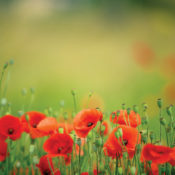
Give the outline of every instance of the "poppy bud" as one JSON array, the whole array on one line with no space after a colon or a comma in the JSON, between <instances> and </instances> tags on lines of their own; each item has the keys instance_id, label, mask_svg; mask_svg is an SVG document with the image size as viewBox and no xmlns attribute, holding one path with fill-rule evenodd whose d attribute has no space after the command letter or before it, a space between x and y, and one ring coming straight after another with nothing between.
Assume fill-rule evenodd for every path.
<instances>
[{"instance_id":1,"label":"poppy bud","mask_svg":"<svg viewBox=\"0 0 175 175\"><path fill-rule=\"evenodd\" d=\"M160 122L164 127L166 125L166 121L165 118L161 117L163 118L160 118Z\"/></svg>"},{"instance_id":2,"label":"poppy bud","mask_svg":"<svg viewBox=\"0 0 175 175\"><path fill-rule=\"evenodd\" d=\"M115 113L112 113L112 119L116 118L115 117Z\"/></svg>"},{"instance_id":3,"label":"poppy bud","mask_svg":"<svg viewBox=\"0 0 175 175\"><path fill-rule=\"evenodd\" d=\"M136 171L136 169L133 165L130 169L131 173L131 175L135 175Z\"/></svg>"},{"instance_id":4,"label":"poppy bud","mask_svg":"<svg viewBox=\"0 0 175 175\"><path fill-rule=\"evenodd\" d=\"M165 109L168 109L166 110L168 115L171 116L172 116L172 105L171 105Z\"/></svg>"},{"instance_id":5,"label":"poppy bud","mask_svg":"<svg viewBox=\"0 0 175 175\"><path fill-rule=\"evenodd\" d=\"M2 98L1 101L1 105L4 106L7 104L7 99L6 98Z\"/></svg>"},{"instance_id":6,"label":"poppy bud","mask_svg":"<svg viewBox=\"0 0 175 175\"><path fill-rule=\"evenodd\" d=\"M150 138L151 140L155 139L155 135L154 132L150 132Z\"/></svg>"},{"instance_id":7,"label":"poppy bud","mask_svg":"<svg viewBox=\"0 0 175 175\"><path fill-rule=\"evenodd\" d=\"M159 108L162 108L162 104L163 102L161 98L157 99L157 104Z\"/></svg>"},{"instance_id":8,"label":"poppy bud","mask_svg":"<svg viewBox=\"0 0 175 175\"><path fill-rule=\"evenodd\" d=\"M119 167L118 170L118 174L121 175L123 174L123 170L122 167Z\"/></svg>"},{"instance_id":9,"label":"poppy bud","mask_svg":"<svg viewBox=\"0 0 175 175\"><path fill-rule=\"evenodd\" d=\"M25 112L21 110L17 112L18 114L18 116L22 116L24 113Z\"/></svg>"},{"instance_id":10,"label":"poppy bud","mask_svg":"<svg viewBox=\"0 0 175 175\"><path fill-rule=\"evenodd\" d=\"M93 92L89 92L89 98L92 96Z\"/></svg>"},{"instance_id":11,"label":"poppy bud","mask_svg":"<svg viewBox=\"0 0 175 175\"><path fill-rule=\"evenodd\" d=\"M144 112L147 110L148 106L146 103L143 103Z\"/></svg>"},{"instance_id":12,"label":"poppy bud","mask_svg":"<svg viewBox=\"0 0 175 175\"><path fill-rule=\"evenodd\" d=\"M122 104L122 109L125 110L125 104Z\"/></svg>"},{"instance_id":13,"label":"poppy bud","mask_svg":"<svg viewBox=\"0 0 175 175\"><path fill-rule=\"evenodd\" d=\"M128 155L128 153L126 152L123 153L123 158L127 159Z\"/></svg>"},{"instance_id":14,"label":"poppy bud","mask_svg":"<svg viewBox=\"0 0 175 175\"><path fill-rule=\"evenodd\" d=\"M74 89L72 89L71 92L71 93L74 97L76 94Z\"/></svg>"},{"instance_id":15,"label":"poppy bud","mask_svg":"<svg viewBox=\"0 0 175 175\"><path fill-rule=\"evenodd\" d=\"M31 87L30 90L30 91L33 95L35 92L35 88Z\"/></svg>"},{"instance_id":16,"label":"poppy bud","mask_svg":"<svg viewBox=\"0 0 175 175\"><path fill-rule=\"evenodd\" d=\"M119 133L120 137L124 136L123 135L123 132L121 128L117 128L119 129L117 130Z\"/></svg>"},{"instance_id":17,"label":"poppy bud","mask_svg":"<svg viewBox=\"0 0 175 175\"><path fill-rule=\"evenodd\" d=\"M142 134L141 137L142 135L141 140L144 144L145 143L147 142L147 138L146 134Z\"/></svg>"},{"instance_id":18,"label":"poppy bud","mask_svg":"<svg viewBox=\"0 0 175 175\"><path fill-rule=\"evenodd\" d=\"M63 133L64 131L64 129L62 128L57 129L59 130L59 133Z\"/></svg>"},{"instance_id":19,"label":"poppy bud","mask_svg":"<svg viewBox=\"0 0 175 175\"><path fill-rule=\"evenodd\" d=\"M130 108L127 108L127 113L129 116L131 109Z\"/></svg>"},{"instance_id":20,"label":"poppy bud","mask_svg":"<svg viewBox=\"0 0 175 175\"><path fill-rule=\"evenodd\" d=\"M138 113L139 108L137 107L139 106L135 105L133 107L134 112L137 113Z\"/></svg>"},{"instance_id":21,"label":"poppy bud","mask_svg":"<svg viewBox=\"0 0 175 175\"><path fill-rule=\"evenodd\" d=\"M21 91L21 93L24 97L27 93L27 91L24 87Z\"/></svg>"},{"instance_id":22,"label":"poppy bud","mask_svg":"<svg viewBox=\"0 0 175 175\"><path fill-rule=\"evenodd\" d=\"M12 58L10 61L9 59L9 64L12 65L14 64L14 60Z\"/></svg>"},{"instance_id":23,"label":"poppy bud","mask_svg":"<svg viewBox=\"0 0 175 175\"><path fill-rule=\"evenodd\" d=\"M63 101L65 100L62 100L59 102L60 106L60 107L64 107L65 102Z\"/></svg>"},{"instance_id":24,"label":"poppy bud","mask_svg":"<svg viewBox=\"0 0 175 175\"><path fill-rule=\"evenodd\" d=\"M29 152L32 154L33 153L35 149L35 145L31 144L29 148Z\"/></svg>"},{"instance_id":25,"label":"poppy bud","mask_svg":"<svg viewBox=\"0 0 175 175\"><path fill-rule=\"evenodd\" d=\"M116 112L117 116L121 115L120 114L120 110L119 110Z\"/></svg>"},{"instance_id":26,"label":"poppy bud","mask_svg":"<svg viewBox=\"0 0 175 175\"><path fill-rule=\"evenodd\" d=\"M33 156L33 162L34 164L38 164L39 162L39 158L37 156Z\"/></svg>"},{"instance_id":27,"label":"poppy bud","mask_svg":"<svg viewBox=\"0 0 175 175\"><path fill-rule=\"evenodd\" d=\"M67 120L68 119L68 115L66 111L63 115L64 115L64 119Z\"/></svg>"},{"instance_id":28,"label":"poppy bud","mask_svg":"<svg viewBox=\"0 0 175 175\"><path fill-rule=\"evenodd\" d=\"M120 135L118 131L115 132L115 136L118 140L120 137Z\"/></svg>"},{"instance_id":29,"label":"poppy bud","mask_svg":"<svg viewBox=\"0 0 175 175\"><path fill-rule=\"evenodd\" d=\"M16 168L20 168L21 164L20 161L17 161L16 164Z\"/></svg>"},{"instance_id":30,"label":"poppy bud","mask_svg":"<svg viewBox=\"0 0 175 175\"><path fill-rule=\"evenodd\" d=\"M103 124L101 127L101 131L103 134L105 130L105 126Z\"/></svg>"},{"instance_id":31,"label":"poppy bud","mask_svg":"<svg viewBox=\"0 0 175 175\"><path fill-rule=\"evenodd\" d=\"M81 146L81 139L79 138L77 138L76 143L78 146Z\"/></svg>"},{"instance_id":32,"label":"poppy bud","mask_svg":"<svg viewBox=\"0 0 175 175\"><path fill-rule=\"evenodd\" d=\"M8 66L8 62L7 61L4 65L3 69L5 70Z\"/></svg>"}]
</instances>

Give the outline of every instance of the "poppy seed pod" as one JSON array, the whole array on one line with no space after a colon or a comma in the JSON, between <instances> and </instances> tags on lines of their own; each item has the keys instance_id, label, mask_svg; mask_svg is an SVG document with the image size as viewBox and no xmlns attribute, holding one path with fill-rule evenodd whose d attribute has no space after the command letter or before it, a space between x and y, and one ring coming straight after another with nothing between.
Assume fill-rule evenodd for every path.
<instances>
[{"instance_id":1,"label":"poppy seed pod","mask_svg":"<svg viewBox=\"0 0 175 175\"><path fill-rule=\"evenodd\" d=\"M161 98L157 99L157 104L159 108L163 108L162 107L163 102Z\"/></svg>"}]
</instances>

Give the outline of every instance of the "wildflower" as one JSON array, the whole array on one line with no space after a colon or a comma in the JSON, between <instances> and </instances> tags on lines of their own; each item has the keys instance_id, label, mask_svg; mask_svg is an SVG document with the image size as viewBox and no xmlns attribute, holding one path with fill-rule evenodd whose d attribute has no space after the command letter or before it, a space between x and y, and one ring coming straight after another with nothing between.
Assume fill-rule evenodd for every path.
<instances>
[{"instance_id":1,"label":"wildflower","mask_svg":"<svg viewBox=\"0 0 175 175\"><path fill-rule=\"evenodd\" d=\"M47 157L46 154L44 157L43 155L40 159L39 164L36 164L36 165L39 169L41 173L41 175L52 175L52 172L54 172L54 175L60 175L61 174L59 170L58 169L55 173L54 171L54 167L52 161L52 159Z\"/></svg>"},{"instance_id":2,"label":"wildflower","mask_svg":"<svg viewBox=\"0 0 175 175\"><path fill-rule=\"evenodd\" d=\"M46 140L43 146L44 149L49 155L54 157L55 156L59 156L61 154L67 154L72 152L73 142L72 138L67 134L63 134L60 133L52 135L49 139Z\"/></svg>"},{"instance_id":3,"label":"wildflower","mask_svg":"<svg viewBox=\"0 0 175 175\"><path fill-rule=\"evenodd\" d=\"M119 157L121 157L123 153L123 152L127 151L129 158L133 158L134 154L135 154L135 150L136 144L139 144L141 139L140 135L137 130L138 129L123 125L120 125L116 128L115 128L109 136L103 147L104 151L105 154L113 158L116 158L116 154ZM115 133L119 131L117 130L121 130L122 128L122 134L123 135L119 134L119 138L118 136L117 138Z\"/></svg>"},{"instance_id":4,"label":"wildflower","mask_svg":"<svg viewBox=\"0 0 175 175\"><path fill-rule=\"evenodd\" d=\"M21 123L19 119L20 118L15 117L11 115L7 115L3 116L0 120L0 132L1 138L5 139L5 138L9 137L10 139L15 140L19 139L21 136L22 131L21 127Z\"/></svg>"},{"instance_id":5,"label":"wildflower","mask_svg":"<svg viewBox=\"0 0 175 175\"><path fill-rule=\"evenodd\" d=\"M134 112L135 111L130 110L128 115L128 111L126 110L120 110L116 112L113 112L110 116L110 120L111 122L123 125L127 125L135 128L139 125L141 124L141 119L139 114Z\"/></svg>"},{"instance_id":6,"label":"wildflower","mask_svg":"<svg viewBox=\"0 0 175 175\"><path fill-rule=\"evenodd\" d=\"M30 133L31 138L33 138L33 139L38 137L42 137L48 134L47 132L40 131L37 127L37 126L40 122L42 120L46 118L45 114L35 111L29 111L31 112L26 112L25 114L21 116L21 119L23 131L28 132L26 133Z\"/></svg>"},{"instance_id":7,"label":"wildflower","mask_svg":"<svg viewBox=\"0 0 175 175\"><path fill-rule=\"evenodd\" d=\"M146 144L143 148L141 154L141 159L147 161L152 161L153 163L160 164L165 163L171 160L172 155L174 152L174 150L173 149L169 147L156 145L150 144Z\"/></svg>"},{"instance_id":8,"label":"wildflower","mask_svg":"<svg viewBox=\"0 0 175 175\"><path fill-rule=\"evenodd\" d=\"M96 109L87 109L80 111L76 116L74 119L73 123L73 127L76 133L79 137L86 137L91 130L92 129L94 128L99 120L103 120L102 119L103 116L101 112Z\"/></svg>"}]
</instances>

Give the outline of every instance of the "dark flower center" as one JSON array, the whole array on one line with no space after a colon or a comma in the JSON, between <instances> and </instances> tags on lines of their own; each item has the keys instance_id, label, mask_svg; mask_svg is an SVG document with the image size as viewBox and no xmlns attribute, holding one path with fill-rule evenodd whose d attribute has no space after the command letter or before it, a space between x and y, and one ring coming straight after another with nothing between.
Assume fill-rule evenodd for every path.
<instances>
[{"instance_id":1,"label":"dark flower center","mask_svg":"<svg viewBox=\"0 0 175 175\"><path fill-rule=\"evenodd\" d=\"M10 135L14 133L14 129L10 128L9 130L8 128L8 134Z\"/></svg>"},{"instance_id":2,"label":"dark flower center","mask_svg":"<svg viewBox=\"0 0 175 175\"><path fill-rule=\"evenodd\" d=\"M93 123L89 122L87 126L89 127L93 125Z\"/></svg>"},{"instance_id":3,"label":"dark flower center","mask_svg":"<svg viewBox=\"0 0 175 175\"><path fill-rule=\"evenodd\" d=\"M61 153L62 149L60 146L58 149L58 153Z\"/></svg>"},{"instance_id":4,"label":"dark flower center","mask_svg":"<svg viewBox=\"0 0 175 175\"><path fill-rule=\"evenodd\" d=\"M159 151L160 152L156 152L159 154L163 154L163 152Z\"/></svg>"},{"instance_id":5,"label":"dark flower center","mask_svg":"<svg viewBox=\"0 0 175 175\"><path fill-rule=\"evenodd\" d=\"M50 170L48 169L46 170L44 170L43 173L45 175L50 175Z\"/></svg>"},{"instance_id":6,"label":"dark flower center","mask_svg":"<svg viewBox=\"0 0 175 175\"><path fill-rule=\"evenodd\" d=\"M33 124L33 128L37 128L37 124Z\"/></svg>"},{"instance_id":7,"label":"dark flower center","mask_svg":"<svg viewBox=\"0 0 175 175\"><path fill-rule=\"evenodd\" d=\"M128 144L128 140L123 140L123 144L126 146Z\"/></svg>"}]
</instances>

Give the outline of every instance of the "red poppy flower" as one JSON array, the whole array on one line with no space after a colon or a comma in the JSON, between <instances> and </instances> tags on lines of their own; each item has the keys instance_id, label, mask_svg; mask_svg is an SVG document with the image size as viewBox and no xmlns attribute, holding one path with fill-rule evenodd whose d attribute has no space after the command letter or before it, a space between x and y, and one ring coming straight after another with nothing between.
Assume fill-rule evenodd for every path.
<instances>
[{"instance_id":1,"label":"red poppy flower","mask_svg":"<svg viewBox=\"0 0 175 175\"><path fill-rule=\"evenodd\" d=\"M1 149L0 150L0 162L4 161L7 155L7 143L4 141L0 140Z\"/></svg>"},{"instance_id":2,"label":"red poppy flower","mask_svg":"<svg viewBox=\"0 0 175 175\"><path fill-rule=\"evenodd\" d=\"M128 115L126 110L120 110L116 112L113 112L110 116L110 121L114 123L122 124L123 125L127 125L132 127L136 127L141 124L141 120L140 115L135 113L135 112L131 110L129 115ZM116 113L120 112L119 113L119 114Z\"/></svg>"},{"instance_id":3,"label":"red poppy flower","mask_svg":"<svg viewBox=\"0 0 175 175\"><path fill-rule=\"evenodd\" d=\"M46 140L43 146L44 150L49 154L51 155L49 156L59 156L61 154L67 154L72 152L73 142L72 138L67 134L63 134L60 133L56 134L55 134L50 137L50 138Z\"/></svg>"},{"instance_id":4,"label":"red poppy flower","mask_svg":"<svg viewBox=\"0 0 175 175\"><path fill-rule=\"evenodd\" d=\"M52 161L52 159L47 157L46 154L44 157L43 155L40 159L39 164L35 165L39 168L41 175L52 175L52 172L54 172L54 175L60 175L60 171L58 170L54 171L54 167Z\"/></svg>"},{"instance_id":5,"label":"red poppy flower","mask_svg":"<svg viewBox=\"0 0 175 175\"><path fill-rule=\"evenodd\" d=\"M76 115L75 119L74 117L73 126L76 133L79 137L86 137L90 131L90 130L94 128L99 120L102 120L103 115L101 114L103 113L95 109L86 109L81 111Z\"/></svg>"},{"instance_id":6,"label":"red poppy flower","mask_svg":"<svg viewBox=\"0 0 175 175\"><path fill-rule=\"evenodd\" d=\"M104 151L105 154L113 158L116 158L116 154L119 158L120 156L121 158L123 151L127 151L129 155L129 158L132 158L134 156L136 144L140 143L140 141L141 137L136 128L133 128L128 126L122 125L120 125L116 128L115 128L109 136L103 147ZM121 137L118 139L115 135L119 128L123 129L122 130L122 137Z\"/></svg>"},{"instance_id":7,"label":"red poppy flower","mask_svg":"<svg viewBox=\"0 0 175 175\"><path fill-rule=\"evenodd\" d=\"M37 126L40 122L42 120L46 118L45 114L35 111L30 111L32 112L28 112L26 113L22 116L21 117L22 126L23 130L24 131L28 133L30 133L31 138L33 138L33 139L38 137L42 137L48 134L47 132L41 131L38 129L37 130ZM27 119L28 117L28 121Z\"/></svg>"},{"instance_id":8,"label":"red poppy flower","mask_svg":"<svg viewBox=\"0 0 175 175\"><path fill-rule=\"evenodd\" d=\"M22 131L21 127L21 123L19 119L20 118L15 117L11 115L7 115L3 116L0 120L0 134L2 135L1 138L4 138L2 137L6 138L8 137L13 140L19 139L21 136Z\"/></svg>"},{"instance_id":9,"label":"red poppy flower","mask_svg":"<svg viewBox=\"0 0 175 175\"><path fill-rule=\"evenodd\" d=\"M146 144L143 148L141 153L141 157L143 157L143 160L148 161L152 161L154 163L160 164L165 163L171 160L171 157L174 151L173 149L169 147L156 145L150 144Z\"/></svg>"},{"instance_id":10,"label":"red poppy flower","mask_svg":"<svg viewBox=\"0 0 175 175\"><path fill-rule=\"evenodd\" d=\"M49 133L53 133L54 131L58 129L58 125L57 120L53 117L49 117L45 118L38 123L37 128L38 130Z\"/></svg>"}]
</instances>

